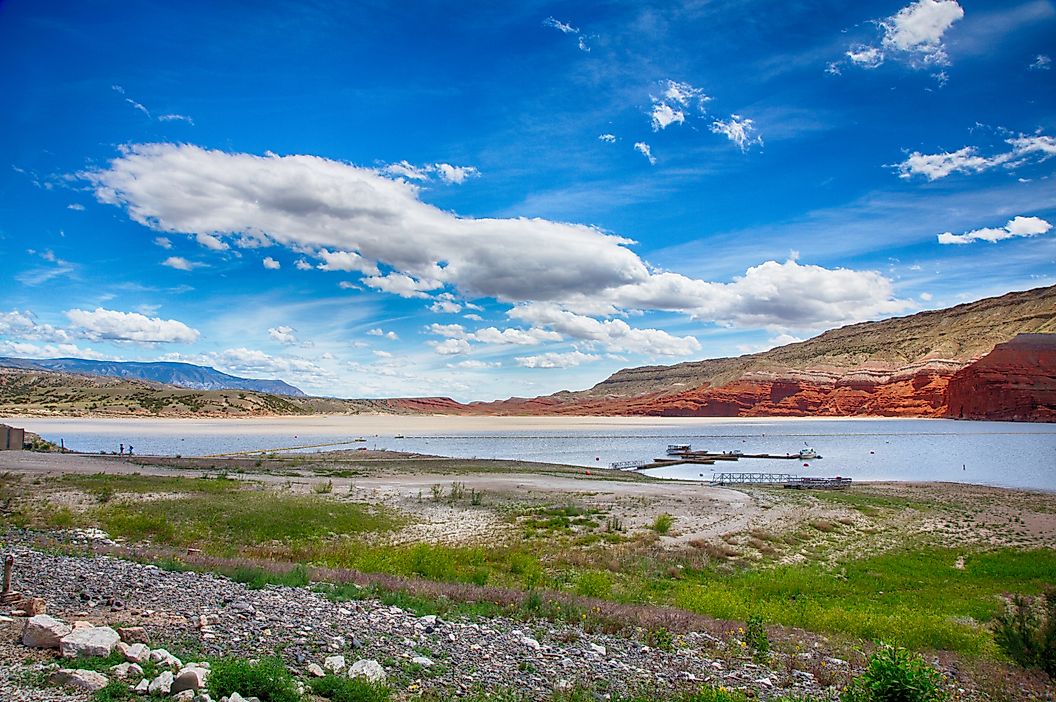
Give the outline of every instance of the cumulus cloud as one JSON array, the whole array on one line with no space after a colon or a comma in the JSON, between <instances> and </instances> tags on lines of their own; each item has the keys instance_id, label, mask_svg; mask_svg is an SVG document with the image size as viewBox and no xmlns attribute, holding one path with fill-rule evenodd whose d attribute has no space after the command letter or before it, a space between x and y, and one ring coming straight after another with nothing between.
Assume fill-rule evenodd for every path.
<instances>
[{"instance_id":1,"label":"cumulus cloud","mask_svg":"<svg viewBox=\"0 0 1056 702\"><path fill-rule=\"evenodd\" d=\"M439 355L458 355L468 353L471 349L469 342L464 339L454 338L450 338L440 342L433 341L429 343Z\"/></svg>"},{"instance_id":2,"label":"cumulus cloud","mask_svg":"<svg viewBox=\"0 0 1056 702\"><path fill-rule=\"evenodd\" d=\"M1040 54L1035 57L1035 59L1029 66L1029 70L1050 70L1051 66L1051 56Z\"/></svg>"},{"instance_id":3,"label":"cumulus cloud","mask_svg":"<svg viewBox=\"0 0 1056 702\"><path fill-rule=\"evenodd\" d=\"M78 203L72 203L67 205L67 209L75 211L84 211L85 207Z\"/></svg>"},{"instance_id":4,"label":"cumulus cloud","mask_svg":"<svg viewBox=\"0 0 1056 702\"><path fill-rule=\"evenodd\" d=\"M451 339L474 341L482 344L493 345L535 345L552 341L562 341L563 337L559 333L534 327L526 330L513 328L501 329L494 327L488 327L469 332L461 324L443 324L433 323L426 327L428 332Z\"/></svg>"},{"instance_id":5,"label":"cumulus cloud","mask_svg":"<svg viewBox=\"0 0 1056 702\"><path fill-rule=\"evenodd\" d=\"M960 235L947 232L937 235L938 243L948 245L961 245L968 244L978 241L986 241L992 243L1012 238L1023 237L1033 237L1047 233L1052 229L1052 225L1045 220L1037 217L1017 216L1010 220L1002 227L977 229Z\"/></svg>"},{"instance_id":6,"label":"cumulus cloud","mask_svg":"<svg viewBox=\"0 0 1056 702\"><path fill-rule=\"evenodd\" d=\"M869 69L876 68L889 59L903 61L914 67L939 67L949 65L949 59L943 40L945 33L958 21L964 17L964 9L954 0L919 0L901 9L893 15L875 22L879 31L878 44L855 44L844 54L853 66ZM828 73L839 74L838 64L829 64ZM940 72L933 75L937 77L946 75Z\"/></svg>"},{"instance_id":7,"label":"cumulus cloud","mask_svg":"<svg viewBox=\"0 0 1056 702\"><path fill-rule=\"evenodd\" d=\"M537 355L516 357L515 361L520 367L541 369L568 368L578 366L584 363L599 360L600 356L592 354L587 354L577 350L565 353L551 352Z\"/></svg>"},{"instance_id":8,"label":"cumulus cloud","mask_svg":"<svg viewBox=\"0 0 1056 702\"><path fill-rule=\"evenodd\" d=\"M435 313L456 314L462 310L462 305L449 299L440 299L433 302L430 306L430 310Z\"/></svg>"},{"instance_id":9,"label":"cumulus cloud","mask_svg":"<svg viewBox=\"0 0 1056 702\"><path fill-rule=\"evenodd\" d=\"M38 322L34 314L28 310L13 310L7 313L0 313L0 336L15 337L24 340L59 342L67 342L71 340L71 336L66 330Z\"/></svg>"},{"instance_id":10,"label":"cumulus cloud","mask_svg":"<svg viewBox=\"0 0 1056 702\"><path fill-rule=\"evenodd\" d=\"M727 121L715 120L711 126L711 132L718 134L723 134L744 152L754 144L763 144L760 136L753 136L755 129L753 120L741 117L733 113Z\"/></svg>"},{"instance_id":11,"label":"cumulus cloud","mask_svg":"<svg viewBox=\"0 0 1056 702\"><path fill-rule=\"evenodd\" d=\"M454 302L451 292L517 305L542 301L581 315L619 316L625 310L666 310L723 322L814 326L860 320L905 309L893 296L890 281L879 274L768 261L730 283L714 283L653 269L629 248L635 242L593 227L534 218L465 218L420 201L418 186L404 179L384 177L379 171L317 157L235 154L187 145L149 144L129 146L104 169L84 174L101 202L124 207L133 220L159 233L210 234L220 237L250 233L259 239L317 259L323 269L361 274L360 285L400 296ZM635 148L651 159L649 147L641 142ZM355 287L357 283L345 280L341 287Z\"/></svg>"},{"instance_id":12,"label":"cumulus cloud","mask_svg":"<svg viewBox=\"0 0 1056 702\"><path fill-rule=\"evenodd\" d=\"M195 238L198 244L211 250L218 251L226 250L230 247L215 236L207 233L200 233L195 236Z\"/></svg>"},{"instance_id":13,"label":"cumulus cloud","mask_svg":"<svg viewBox=\"0 0 1056 702\"><path fill-rule=\"evenodd\" d=\"M272 270L277 270L281 268L281 263L277 260L269 256L270 257L266 257L262 260L262 264L265 269Z\"/></svg>"},{"instance_id":14,"label":"cumulus cloud","mask_svg":"<svg viewBox=\"0 0 1056 702\"><path fill-rule=\"evenodd\" d=\"M653 130L658 131L664 129L674 123L682 124L686 121L682 110L676 109L663 102L654 103L651 114L651 121Z\"/></svg>"},{"instance_id":15,"label":"cumulus cloud","mask_svg":"<svg viewBox=\"0 0 1056 702\"><path fill-rule=\"evenodd\" d=\"M398 335L393 331L389 331L387 332L380 328L373 328L369 330L368 329L367 334L371 336L382 337L391 340L398 340Z\"/></svg>"},{"instance_id":16,"label":"cumulus cloud","mask_svg":"<svg viewBox=\"0 0 1056 702\"><path fill-rule=\"evenodd\" d=\"M489 362L472 359L451 363L445 364L450 368L477 370L484 369L501 367L501 362Z\"/></svg>"},{"instance_id":17,"label":"cumulus cloud","mask_svg":"<svg viewBox=\"0 0 1056 702\"><path fill-rule=\"evenodd\" d=\"M1039 163L1056 156L1056 141L1053 137L1041 134L1027 135L1021 134L1004 140L1011 147L1007 150L990 156L981 156L975 146L966 146L953 152L944 152L929 154L914 151L903 161L896 165L900 178L908 179L920 174L931 181L943 178L955 172L970 174L980 173L998 167L1012 169L1035 163Z\"/></svg>"},{"instance_id":18,"label":"cumulus cloud","mask_svg":"<svg viewBox=\"0 0 1056 702\"><path fill-rule=\"evenodd\" d=\"M610 133L604 133L598 136L598 140L602 141L606 143L615 143L617 140L616 136Z\"/></svg>"},{"instance_id":19,"label":"cumulus cloud","mask_svg":"<svg viewBox=\"0 0 1056 702\"><path fill-rule=\"evenodd\" d=\"M174 113L160 115L157 119L160 121L182 121L194 127L194 120L190 117L185 115Z\"/></svg>"},{"instance_id":20,"label":"cumulus cloud","mask_svg":"<svg viewBox=\"0 0 1056 702\"><path fill-rule=\"evenodd\" d=\"M222 351L188 355L175 353L162 356L160 360L185 362L212 367L225 372L241 376L256 377L266 376L271 377L280 376L287 380L298 379L316 385L335 380L330 372L313 362L303 358L288 356L272 356L262 351L243 347L226 349Z\"/></svg>"},{"instance_id":21,"label":"cumulus cloud","mask_svg":"<svg viewBox=\"0 0 1056 702\"><path fill-rule=\"evenodd\" d=\"M312 264L302 258L295 261L295 268L298 270L305 271L312 270L313 268Z\"/></svg>"},{"instance_id":22,"label":"cumulus cloud","mask_svg":"<svg viewBox=\"0 0 1056 702\"><path fill-rule=\"evenodd\" d=\"M652 103L650 117L653 131L664 130L673 123L684 124L686 120L685 110L696 104L699 110L703 111L704 103L711 98L704 94L702 90L687 83L670 80L660 82L661 90L660 96L650 96Z\"/></svg>"},{"instance_id":23,"label":"cumulus cloud","mask_svg":"<svg viewBox=\"0 0 1056 702\"><path fill-rule=\"evenodd\" d=\"M171 240L166 237L160 236L154 238L153 243L158 246L164 249L168 250L173 247Z\"/></svg>"},{"instance_id":24,"label":"cumulus cloud","mask_svg":"<svg viewBox=\"0 0 1056 702\"><path fill-rule=\"evenodd\" d=\"M274 340L282 344L291 345L297 344L298 340L295 334L295 329L285 325L267 329L269 336Z\"/></svg>"},{"instance_id":25,"label":"cumulus cloud","mask_svg":"<svg viewBox=\"0 0 1056 702\"><path fill-rule=\"evenodd\" d=\"M381 173L413 181L430 181L435 174L442 182L449 184L462 184L469 178L481 176L479 170L473 166L457 166L446 163L437 163L421 165L414 165L405 160L396 163L387 165L380 169Z\"/></svg>"},{"instance_id":26,"label":"cumulus cloud","mask_svg":"<svg viewBox=\"0 0 1056 702\"><path fill-rule=\"evenodd\" d=\"M656 158L652 155L650 145L644 142L636 142L634 145L634 149L643 155L649 162L652 166L656 164Z\"/></svg>"},{"instance_id":27,"label":"cumulus cloud","mask_svg":"<svg viewBox=\"0 0 1056 702\"><path fill-rule=\"evenodd\" d=\"M633 328L621 319L601 320L567 311L553 304L534 303L516 307L508 313L510 317L541 327L549 327L560 338L564 335L581 340L600 343L607 351L637 353L651 355L665 355L684 356L700 351L701 346L693 336L677 337L662 330Z\"/></svg>"},{"instance_id":28,"label":"cumulus cloud","mask_svg":"<svg viewBox=\"0 0 1056 702\"><path fill-rule=\"evenodd\" d=\"M185 271L190 271L196 268L205 266L205 264L198 262L192 262L185 258L177 256L171 256L162 261L162 265L178 270Z\"/></svg>"},{"instance_id":29,"label":"cumulus cloud","mask_svg":"<svg viewBox=\"0 0 1056 702\"><path fill-rule=\"evenodd\" d=\"M39 359L44 358L77 358L97 360L103 360L112 359L113 357L96 351L90 348L81 347L73 343L50 344L39 345L20 341L0 340L0 355Z\"/></svg>"},{"instance_id":30,"label":"cumulus cloud","mask_svg":"<svg viewBox=\"0 0 1056 702\"><path fill-rule=\"evenodd\" d=\"M198 331L177 320L165 320L140 314L117 311L98 307L92 311L77 309L66 310L65 315L81 336L94 340L127 341L146 343L194 343L200 336Z\"/></svg>"}]
</instances>

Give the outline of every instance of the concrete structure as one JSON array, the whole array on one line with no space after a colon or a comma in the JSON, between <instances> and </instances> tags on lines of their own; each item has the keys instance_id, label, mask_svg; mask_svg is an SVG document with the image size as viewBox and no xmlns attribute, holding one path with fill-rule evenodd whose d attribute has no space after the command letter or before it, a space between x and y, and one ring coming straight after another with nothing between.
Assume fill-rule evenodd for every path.
<instances>
[{"instance_id":1,"label":"concrete structure","mask_svg":"<svg viewBox=\"0 0 1056 702\"><path fill-rule=\"evenodd\" d=\"M24 450L25 430L0 424L0 450Z\"/></svg>"}]
</instances>

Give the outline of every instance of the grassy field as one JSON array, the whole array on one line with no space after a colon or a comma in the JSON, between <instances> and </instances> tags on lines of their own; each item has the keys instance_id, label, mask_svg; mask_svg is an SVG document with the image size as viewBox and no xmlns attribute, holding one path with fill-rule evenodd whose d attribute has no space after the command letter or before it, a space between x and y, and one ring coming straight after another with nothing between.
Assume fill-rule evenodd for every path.
<instances>
[{"instance_id":1,"label":"grassy field","mask_svg":"<svg viewBox=\"0 0 1056 702\"><path fill-rule=\"evenodd\" d=\"M709 541L672 542L681 523L663 511L643 520L638 529L626 529L613 506L589 502L589 491L556 499L505 499L451 482L400 506L369 501L367 494L332 490L329 481L310 480L316 491L230 478L99 474L62 476L30 484L15 475L0 476L0 507L3 523L44 529L95 526L121 541L181 549L194 547L216 557L255 559L276 564L276 568L245 567L228 573L252 586L273 582L295 585L308 583L307 565L448 583L460 597L469 593L482 602L464 611L479 614L490 612L487 591L465 590L468 585L526 592L524 601L548 591L635 605L672 605L693 613L737 621L760 616L764 621L860 641L885 641L917 650L943 650L977 658L998 659L988 624L1008 593L1034 594L1056 582L1056 550L970 542L956 549L941 547L946 534L899 533L899 520L911 513L916 524L973 519L960 501L944 512L942 494L910 495L862 492L820 493L815 498L778 492L762 495L767 500L791 500L793 519L781 533L750 526ZM433 509L452 515L488 517L501 527L486 544L403 542L391 538L417 523L416 511ZM850 554L835 549L847 541L872 544L875 552ZM826 517L794 515L806 508L840 510ZM1053 507L1046 499L1034 497L1040 514ZM1017 538L1019 526L1014 521L1008 539Z\"/></svg>"}]
</instances>

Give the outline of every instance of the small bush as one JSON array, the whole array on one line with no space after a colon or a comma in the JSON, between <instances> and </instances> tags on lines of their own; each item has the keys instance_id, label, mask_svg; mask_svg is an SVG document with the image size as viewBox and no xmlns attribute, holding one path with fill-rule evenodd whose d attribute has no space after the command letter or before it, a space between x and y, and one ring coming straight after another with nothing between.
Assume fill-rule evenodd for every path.
<instances>
[{"instance_id":1,"label":"small bush","mask_svg":"<svg viewBox=\"0 0 1056 702\"><path fill-rule=\"evenodd\" d=\"M995 640L1002 651L1022 667L1040 668L1050 676L1056 678L1056 590L1048 590L1041 597L1033 598L1017 595L1008 601L1003 611L995 618L994 629Z\"/></svg>"},{"instance_id":2,"label":"small bush","mask_svg":"<svg viewBox=\"0 0 1056 702\"><path fill-rule=\"evenodd\" d=\"M454 502L462 500L465 494L465 485L461 482L452 482L450 488L449 497L450 501Z\"/></svg>"},{"instance_id":3,"label":"small bush","mask_svg":"<svg viewBox=\"0 0 1056 702\"><path fill-rule=\"evenodd\" d=\"M382 684L372 683L361 679L340 677L332 675L311 680L309 685L313 693L326 698L333 702L388 702L392 694L391 689Z\"/></svg>"},{"instance_id":4,"label":"small bush","mask_svg":"<svg viewBox=\"0 0 1056 702\"><path fill-rule=\"evenodd\" d=\"M328 480L326 483L317 483L313 485L313 492L317 494L329 494L333 492L333 484L332 480Z\"/></svg>"},{"instance_id":5,"label":"small bush","mask_svg":"<svg viewBox=\"0 0 1056 702\"><path fill-rule=\"evenodd\" d=\"M899 647L885 646L870 657L866 670L847 687L841 696L842 702L940 702L947 698L941 687L941 675L919 656Z\"/></svg>"},{"instance_id":6,"label":"small bush","mask_svg":"<svg viewBox=\"0 0 1056 702\"><path fill-rule=\"evenodd\" d=\"M651 647L670 652L673 648L674 640L673 634L667 629L663 627L652 629L648 632L647 643Z\"/></svg>"},{"instance_id":7,"label":"small bush","mask_svg":"<svg viewBox=\"0 0 1056 702\"><path fill-rule=\"evenodd\" d=\"M299 702L300 698L293 678L279 658L265 658L256 663L230 658L213 661L208 681L209 690L215 698L228 696L236 692L245 697L255 696L263 702Z\"/></svg>"},{"instance_id":8,"label":"small bush","mask_svg":"<svg viewBox=\"0 0 1056 702\"><path fill-rule=\"evenodd\" d=\"M747 619L744 640L747 646L752 650L755 657L764 659L768 657L770 650L770 644L765 626L761 617L757 616L753 616Z\"/></svg>"},{"instance_id":9,"label":"small bush","mask_svg":"<svg viewBox=\"0 0 1056 702\"><path fill-rule=\"evenodd\" d=\"M652 529L658 534L667 534L673 525L675 519L672 515L665 513L660 513L655 519L652 525Z\"/></svg>"},{"instance_id":10,"label":"small bush","mask_svg":"<svg viewBox=\"0 0 1056 702\"><path fill-rule=\"evenodd\" d=\"M94 692L91 698L92 702L119 702L136 699L136 695L132 690L127 683L115 680L110 682L104 687Z\"/></svg>"}]
</instances>

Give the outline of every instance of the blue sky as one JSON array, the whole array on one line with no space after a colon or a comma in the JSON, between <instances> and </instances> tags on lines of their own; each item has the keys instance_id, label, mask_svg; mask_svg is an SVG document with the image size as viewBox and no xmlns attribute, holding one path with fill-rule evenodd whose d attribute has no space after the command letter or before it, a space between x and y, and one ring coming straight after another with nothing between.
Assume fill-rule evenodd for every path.
<instances>
[{"instance_id":1,"label":"blue sky","mask_svg":"<svg viewBox=\"0 0 1056 702\"><path fill-rule=\"evenodd\" d=\"M440 395L479 401L588 387L620 368L758 351L850 322L889 317L1056 282L1056 69L1056 5L1050 1L568 3L56 2L0 2L0 245L0 355L190 361L251 377L280 377L312 393L353 397Z\"/></svg>"}]
</instances>

